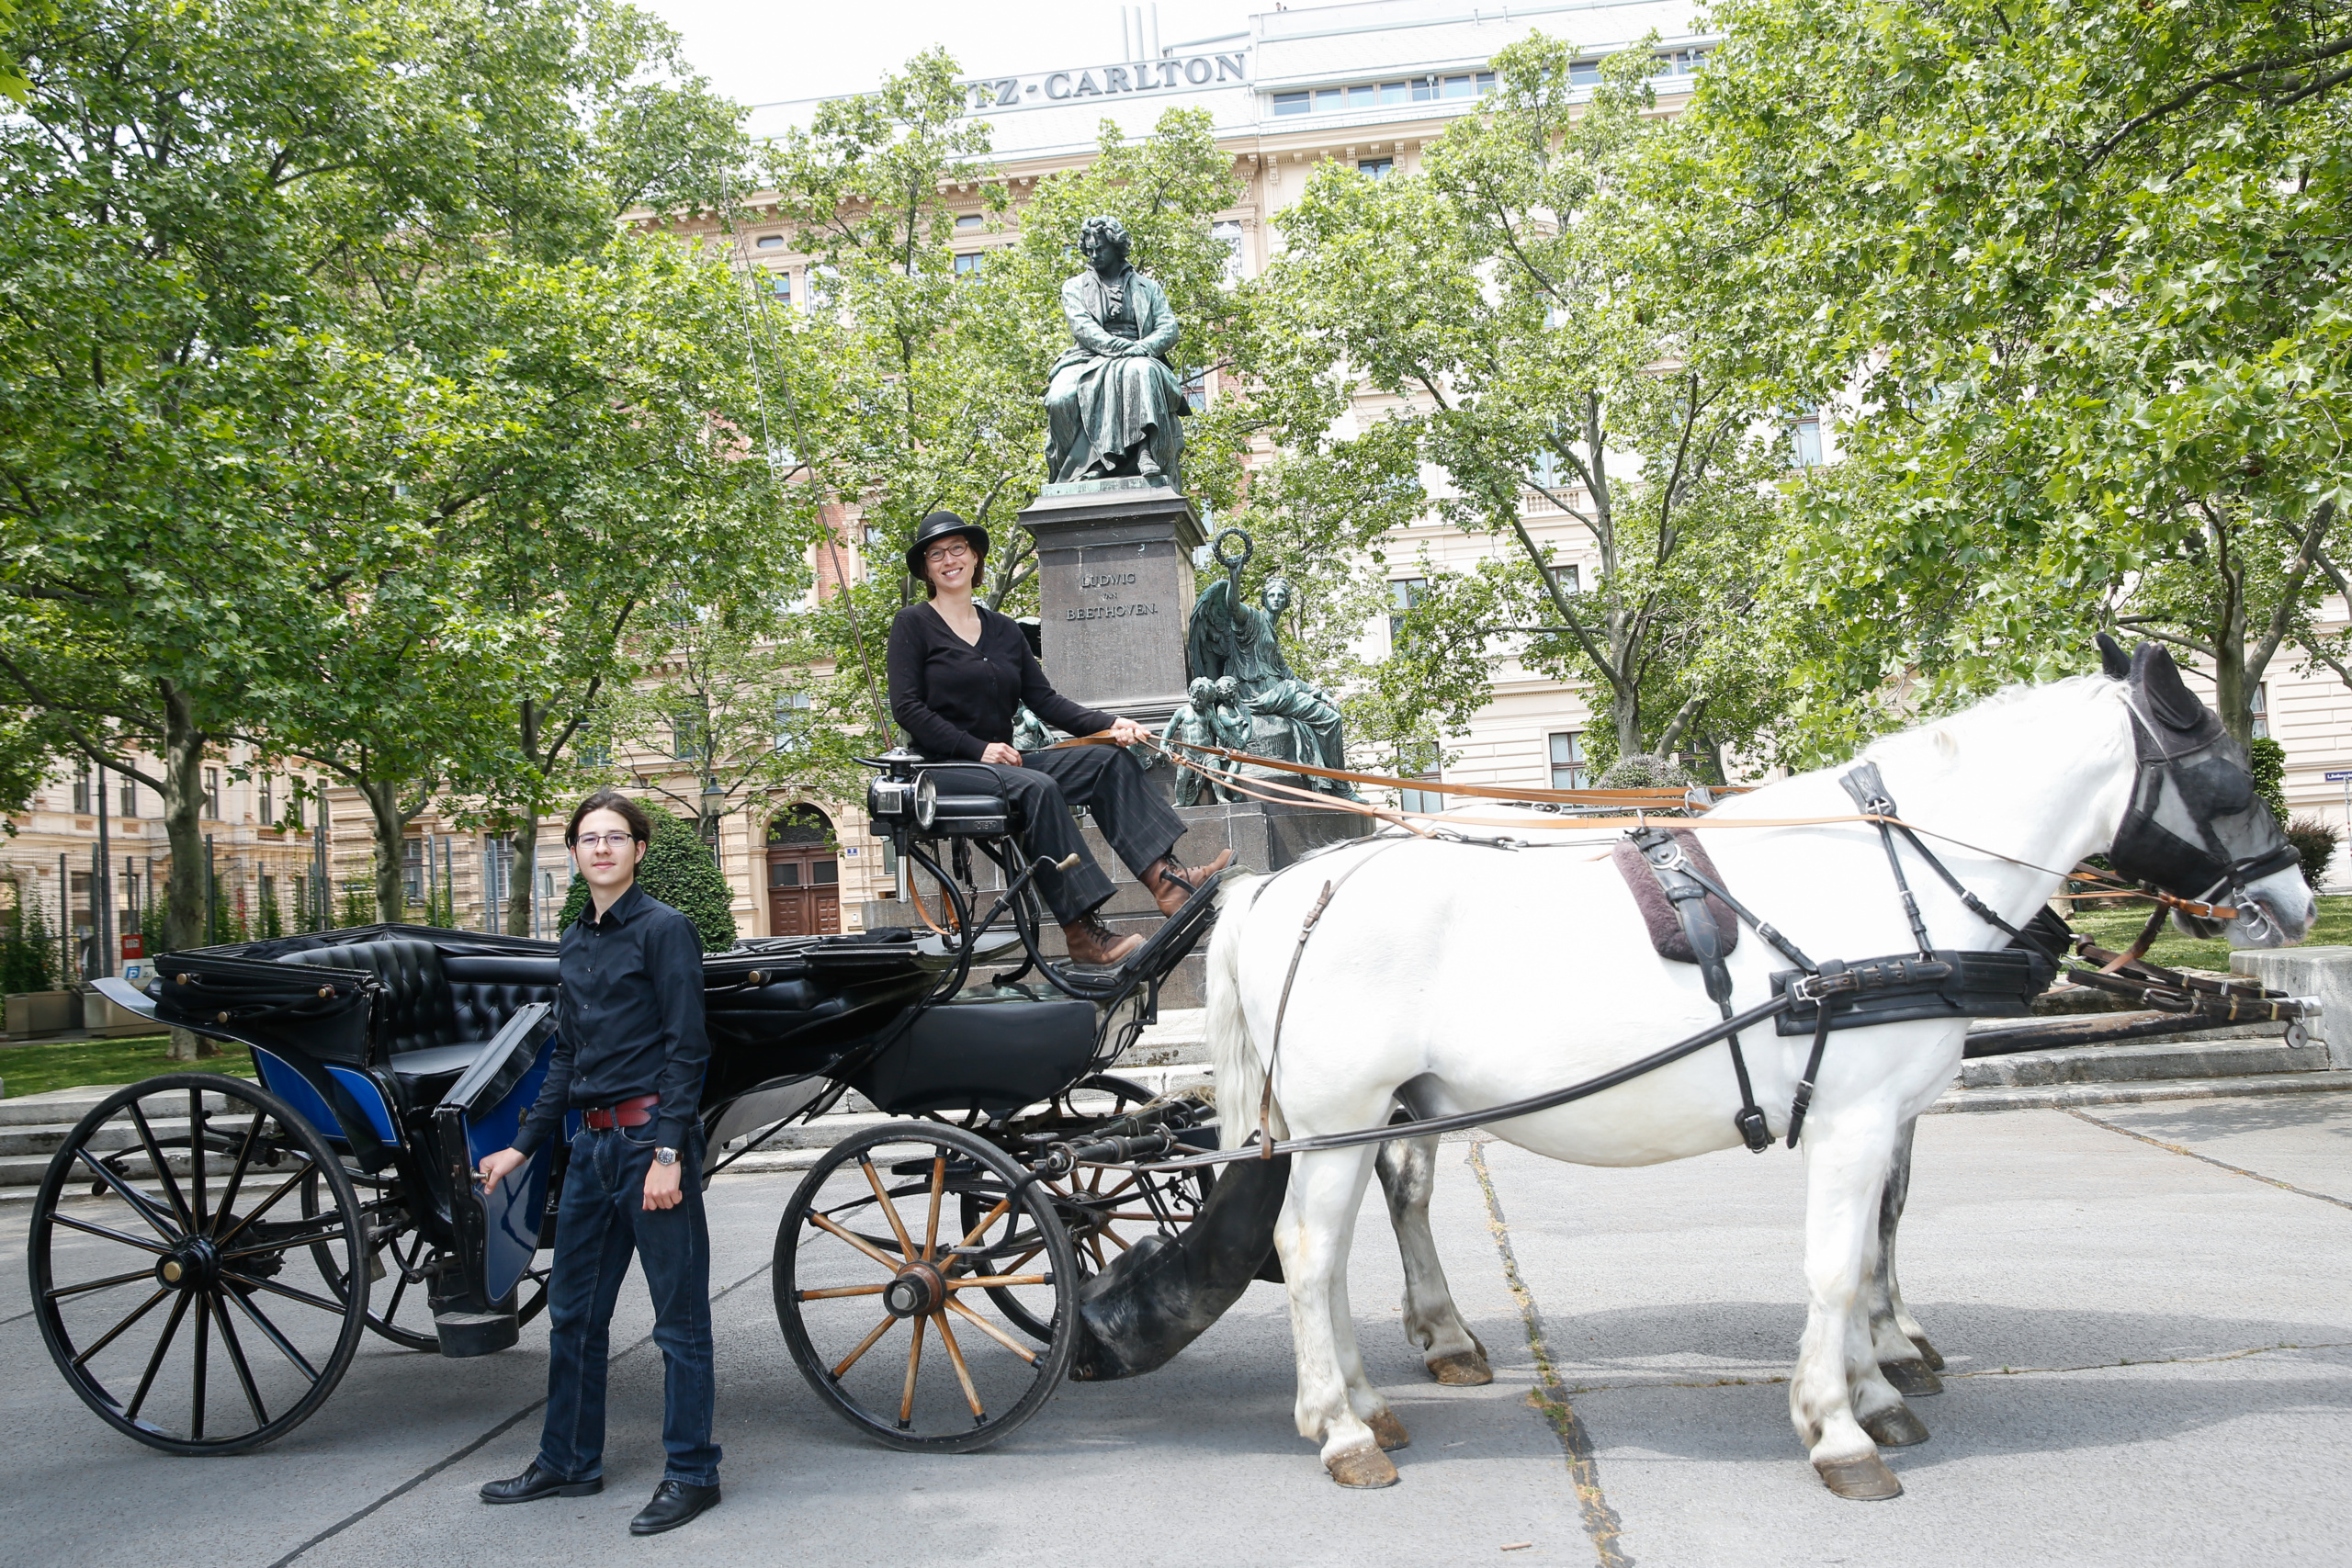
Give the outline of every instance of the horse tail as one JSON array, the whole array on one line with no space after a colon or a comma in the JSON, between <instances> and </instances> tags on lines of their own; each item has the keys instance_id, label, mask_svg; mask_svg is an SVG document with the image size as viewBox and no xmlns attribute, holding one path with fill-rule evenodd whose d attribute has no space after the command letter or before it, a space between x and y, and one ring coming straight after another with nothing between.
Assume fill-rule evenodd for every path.
<instances>
[{"instance_id":1,"label":"horse tail","mask_svg":"<svg viewBox=\"0 0 2352 1568\"><path fill-rule=\"evenodd\" d=\"M1221 1145L1227 1149L1241 1146L1259 1125L1259 1107L1265 1089L1265 1066L1250 1033L1240 987L1239 969L1244 926L1263 877L1245 875L1229 877L1218 895L1218 917L1206 959L1206 1040L1220 1114ZM1283 1123L1278 1107L1271 1116L1277 1137Z\"/></svg>"}]
</instances>

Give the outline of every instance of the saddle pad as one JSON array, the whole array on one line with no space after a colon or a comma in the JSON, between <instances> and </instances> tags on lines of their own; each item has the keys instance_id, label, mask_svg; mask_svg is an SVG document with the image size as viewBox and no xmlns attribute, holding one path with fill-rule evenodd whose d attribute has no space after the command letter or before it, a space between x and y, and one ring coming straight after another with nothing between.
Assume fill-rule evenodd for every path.
<instances>
[{"instance_id":1,"label":"saddle pad","mask_svg":"<svg viewBox=\"0 0 2352 1568\"><path fill-rule=\"evenodd\" d=\"M1634 897L1655 951L1666 960L1694 964L1699 961L1676 915L1674 907L1640 850L1631 838L1621 838L1612 850L1611 860ZM1688 829L1668 829L1690 865L1710 882L1722 886L1722 880L1697 835ZM1736 949L1740 928L1736 914L1720 899L1710 894L1702 900L1720 934L1722 953L1727 955Z\"/></svg>"}]
</instances>

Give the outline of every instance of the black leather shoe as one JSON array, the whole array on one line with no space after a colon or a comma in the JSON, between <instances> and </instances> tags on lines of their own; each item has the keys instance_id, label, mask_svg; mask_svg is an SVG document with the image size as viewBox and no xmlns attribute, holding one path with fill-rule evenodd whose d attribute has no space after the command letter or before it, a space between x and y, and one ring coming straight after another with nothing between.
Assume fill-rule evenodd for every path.
<instances>
[{"instance_id":1,"label":"black leather shoe","mask_svg":"<svg viewBox=\"0 0 2352 1568\"><path fill-rule=\"evenodd\" d=\"M549 1496L576 1497L598 1494L604 1489L601 1477L581 1482L567 1481L548 1470L536 1458L524 1472L513 1478L486 1483L479 1489L481 1499L488 1504L510 1504L532 1501Z\"/></svg>"},{"instance_id":2,"label":"black leather shoe","mask_svg":"<svg viewBox=\"0 0 2352 1568\"><path fill-rule=\"evenodd\" d=\"M660 1533L683 1526L719 1503L721 1495L719 1485L694 1486L666 1477L658 1486L648 1506L631 1520L628 1529L632 1535L643 1536Z\"/></svg>"}]
</instances>

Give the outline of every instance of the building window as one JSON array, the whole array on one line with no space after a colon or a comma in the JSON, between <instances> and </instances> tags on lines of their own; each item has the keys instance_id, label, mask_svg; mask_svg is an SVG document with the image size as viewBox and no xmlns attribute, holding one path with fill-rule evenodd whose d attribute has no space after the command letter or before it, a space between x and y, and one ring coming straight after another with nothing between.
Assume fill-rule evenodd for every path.
<instances>
[{"instance_id":1,"label":"building window","mask_svg":"<svg viewBox=\"0 0 2352 1568\"><path fill-rule=\"evenodd\" d=\"M1384 178L1394 172L1394 158L1379 157L1358 160L1357 165L1358 171L1374 179Z\"/></svg>"},{"instance_id":2,"label":"building window","mask_svg":"<svg viewBox=\"0 0 2352 1568\"><path fill-rule=\"evenodd\" d=\"M119 775L119 815L125 819L136 818L138 815L137 785L135 780L128 775Z\"/></svg>"},{"instance_id":3,"label":"building window","mask_svg":"<svg viewBox=\"0 0 2352 1568\"><path fill-rule=\"evenodd\" d=\"M1226 282L1238 285L1243 278L1243 231L1240 222L1233 220L1225 220L1212 223L1212 239L1226 248L1227 255L1221 268L1221 276Z\"/></svg>"},{"instance_id":4,"label":"building window","mask_svg":"<svg viewBox=\"0 0 2352 1568\"><path fill-rule=\"evenodd\" d=\"M204 813L208 817L218 820L221 816L220 785L220 770L207 767L204 771Z\"/></svg>"},{"instance_id":5,"label":"building window","mask_svg":"<svg viewBox=\"0 0 2352 1568\"><path fill-rule=\"evenodd\" d=\"M2267 685L2267 682L2257 683L2251 700L2251 737L2256 739L2268 739Z\"/></svg>"},{"instance_id":6,"label":"building window","mask_svg":"<svg viewBox=\"0 0 2352 1568\"><path fill-rule=\"evenodd\" d=\"M1652 74L1659 76L1689 76L1696 73L1710 52L1709 48L1701 47L1662 52Z\"/></svg>"},{"instance_id":7,"label":"building window","mask_svg":"<svg viewBox=\"0 0 2352 1568\"><path fill-rule=\"evenodd\" d=\"M80 767L74 778L72 785L72 808L75 814L86 814L92 811L94 792L91 770L85 761Z\"/></svg>"},{"instance_id":8,"label":"building window","mask_svg":"<svg viewBox=\"0 0 2352 1568\"><path fill-rule=\"evenodd\" d=\"M1446 810L1444 795L1440 791L1408 788L1399 789L1399 809L1407 815L1435 815ZM1418 781L1433 784L1441 780L1442 774L1437 770L1412 775Z\"/></svg>"},{"instance_id":9,"label":"building window","mask_svg":"<svg viewBox=\"0 0 2352 1568\"><path fill-rule=\"evenodd\" d=\"M288 797L285 815L285 824L291 829L300 829L306 826L305 810L302 793L304 783L299 776L289 775L288 783Z\"/></svg>"},{"instance_id":10,"label":"building window","mask_svg":"<svg viewBox=\"0 0 2352 1568\"><path fill-rule=\"evenodd\" d=\"M838 268L819 263L808 267L808 300L812 307L823 306L831 302L839 276Z\"/></svg>"},{"instance_id":11,"label":"building window","mask_svg":"<svg viewBox=\"0 0 2352 1568\"><path fill-rule=\"evenodd\" d=\"M405 900L423 903L425 896L424 870L424 841L422 836L410 836L403 839L401 856L401 882Z\"/></svg>"},{"instance_id":12,"label":"building window","mask_svg":"<svg viewBox=\"0 0 2352 1568\"><path fill-rule=\"evenodd\" d=\"M1580 592L1580 567L1576 564L1562 564L1548 567L1547 570L1555 586L1562 596L1573 596Z\"/></svg>"},{"instance_id":13,"label":"building window","mask_svg":"<svg viewBox=\"0 0 2352 1568\"><path fill-rule=\"evenodd\" d=\"M808 715L813 705L810 694L803 690L780 694L776 700L775 717L775 750L779 752L786 751L799 742L805 731Z\"/></svg>"},{"instance_id":14,"label":"building window","mask_svg":"<svg viewBox=\"0 0 2352 1568\"><path fill-rule=\"evenodd\" d=\"M1823 460L1820 423L1818 417L1805 417L1795 422L1792 428L1792 448L1794 466L1804 468L1820 466Z\"/></svg>"},{"instance_id":15,"label":"building window","mask_svg":"<svg viewBox=\"0 0 2352 1568\"><path fill-rule=\"evenodd\" d=\"M785 247L785 237L780 234L770 234L758 237L754 242L756 248L763 250L779 250Z\"/></svg>"},{"instance_id":16,"label":"building window","mask_svg":"<svg viewBox=\"0 0 2352 1568\"><path fill-rule=\"evenodd\" d=\"M1582 789L1589 787L1589 772L1581 741L1581 732L1554 732L1548 738L1550 787L1556 789Z\"/></svg>"},{"instance_id":17,"label":"building window","mask_svg":"<svg viewBox=\"0 0 2352 1568\"><path fill-rule=\"evenodd\" d=\"M260 775L258 783L259 799L259 822L264 827L274 826L276 821L274 781L268 774Z\"/></svg>"},{"instance_id":18,"label":"building window","mask_svg":"<svg viewBox=\"0 0 2352 1568\"><path fill-rule=\"evenodd\" d=\"M1396 81L1379 84L1377 89L1377 102L1383 106L1405 104L1410 101L1412 83L1407 81Z\"/></svg>"},{"instance_id":19,"label":"building window","mask_svg":"<svg viewBox=\"0 0 2352 1568\"><path fill-rule=\"evenodd\" d=\"M707 725L704 716L691 709L682 709L672 715L672 756L676 761L695 761L701 759L707 730Z\"/></svg>"},{"instance_id":20,"label":"building window","mask_svg":"<svg viewBox=\"0 0 2352 1568\"><path fill-rule=\"evenodd\" d=\"M776 302L788 307L793 301L792 276L788 272L779 271L770 276L769 295Z\"/></svg>"},{"instance_id":21,"label":"building window","mask_svg":"<svg viewBox=\"0 0 2352 1568\"><path fill-rule=\"evenodd\" d=\"M1597 85L1600 77L1600 62L1597 59L1581 59L1571 62L1569 68L1569 75L1572 87Z\"/></svg>"},{"instance_id":22,"label":"building window","mask_svg":"<svg viewBox=\"0 0 2352 1568\"><path fill-rule=\"evenodd\" d=\"M1277 94L1273 96L1273 113L1278 116L1304 115L1310 112L1312 107L1311 95L1304 91Z\"/></svg>"},{"instance_id":23,"label":"building window","mask_svg":"<svg viewBox=\"0 0 2352 1568\"><path fill-rule=\"evenodd\" d=\"M1485 72L1423 77L1374 84L1356 84L1272 94L1272 111L1276 117L1369 109L1376 107L1481 96L1499 90L1496 73Z\"/></svg>"},{"instance_id":24,"label":"building window","mask_svg":"<svg viewBox=\"0 0 2352 1568\"><path fill-rule=\"evenodd\" d=\"M985 217L981 214L958 214L955 220L955 229L960 232L972 232L981 231L985 223Z\"/></svg>"},{"instance_id":25,"label":"building window","mask_svg":"<svg viewBox=\"0 0 2352 1568\"><path fill-rule=\"evenodd\" d=\"M1404 620L1409 611L1427 598L1428 583L1426 579L1392 580L1389 585L1392 608L1388 617L1392 650L1404 646Z\"/></svg>"},{"instance_id":26,"label":"building window","mask_svg":"<svg viewBox=\"0 0 2352 1568\"><path fill-rule=\"evenodd\" d=\"M959 253L955 255L953 267L955 274L960 276L978 273L983 263L983 253Z\"/></svg>"}]
</instances>

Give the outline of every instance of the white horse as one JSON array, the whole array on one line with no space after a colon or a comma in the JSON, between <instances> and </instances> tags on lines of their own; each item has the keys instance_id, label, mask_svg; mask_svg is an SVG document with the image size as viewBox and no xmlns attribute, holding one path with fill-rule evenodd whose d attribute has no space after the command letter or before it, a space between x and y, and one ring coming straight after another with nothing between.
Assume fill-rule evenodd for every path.
<instances>
[{"instance_id":1,"label":"white horse","mask_svg":"<svg viewBox=\"0 0 2352 1568\"><path fill-rule=\"evenodd\" d=\"M1719 1021L1696 967L1660 960L1604 845L1495 849L1421 840L1380 840L1227 886L1208 960L1207 1029L1229 1148L1253 1134L1272 1053L1273 1135L1302 1138L1380 1126L1400 1104L1418 1117L1476 1111L1592 1078ZM2235 901L2233 945L2278 945L2301 939L2315 908L2269 812L2251 798L2242 754L2185 688L2162 649L2144 644L2128 672L2110 646L2107 674L2019 689L1869 748L1904 820L1991 853L1929 838L1935 854L1996 914L2020 926L2057 890L2059 870L2154 824L2207 860L2140 873L2181 896ZM1966 1021L1929 1020L1832 1032L1802 1135L1808 1177L1805 1262L1809 1313L1791 1384L1792 1418L1823 1481L1840 1496L1884 1497L1901 1491L1876 1448L1927 1437L1878 1363L1922 1354L1881 1252L1900 1201L1886 1188L1913 1122L1954 1077ZM1342 1485L1390 1485L1406 1431L1365 1376L1350 1314L1346 1255L1375 1151L1364 1145L1295 1155L1277 1235L1298 1363L1295 1423ZM1706 829L1704 842L1729 889L1817 962L1905 954L1917 949L1874 828L1851 821L1809 826ZM1566 1162L1637 1167L1735 1145L1737 1093L1727 1045L1718 1043L1599 1095L1488 1127L1493 1135ZM1408 1270L1405 1329L1442 1382L1486 1382L1485 1352L1455 1311L1429 1237L1426 1213L1433 1139L1389 1144L1380 1161ZM1853 817L1836 769L1790 778L1716 808L1706 822ZM1756 1097L1781 1138L1812 1035L1780 1036L1767 1024L1742 1036ZM1997 949L2010 937L1975 915L1906 847L1905 868L1936 948ZM1769 998L1768 975L1791 962L1746 930L1729 961L1737 1009ZM1308 911L1344 874L1298 964L1276 1045L1276 1013Z\"/></svg>"}]
</instances>

